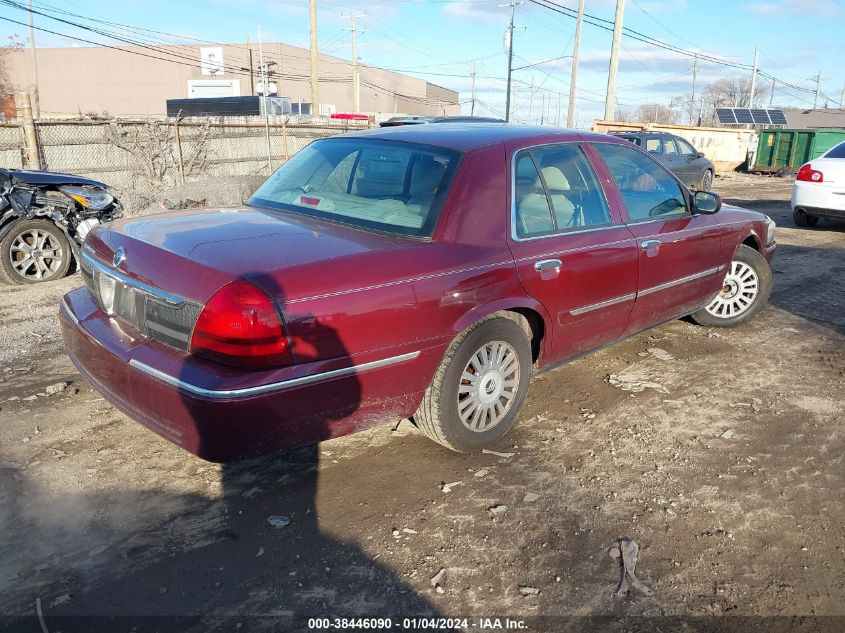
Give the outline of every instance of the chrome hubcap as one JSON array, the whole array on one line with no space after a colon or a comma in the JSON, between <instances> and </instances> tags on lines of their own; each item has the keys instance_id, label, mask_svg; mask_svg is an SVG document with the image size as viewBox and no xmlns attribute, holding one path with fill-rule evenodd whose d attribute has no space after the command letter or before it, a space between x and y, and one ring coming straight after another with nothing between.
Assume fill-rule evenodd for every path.
<instances>
[{"instance_id":1,"label":"chrome hubcap","mask_svg":"<svg viewBox=\"0 0 845 633\"><path fill-rule=\"evenodd\" d=\"M719 318L730 318L738 316L748 310L753 304L759 292L759 282L757 274L752 267L742 261L733 261L723 283L723 287L721 291L706 308L707 313Z\"/></svg>"},{"instance_id":2,"label":"chrome hubcap","mask_svg":"<svg viewBox=\"0 0 845 633\"><path fill-rule=\"evenodd\" d=\"M51 277L61 269L64 261L64 252L57 240L51 233L38 229L30 229L19 234L13 241L10 248L10 261L15 272L20 276L26 279L40 280Z\"/></svg>"},{"instance_id":3,"label":"chrome hubcap","mask_svg":"<svg viewBox=\"0 0 845 633\"><path fill-rule=\"evenodd\" d=\"M457 410L462 424L470 430L476 432L487 431L499 424L509 411L515 399L520 379L519 359L515 351L507 342L495 341L486 344L473 354L462 373L457 399Z\"/></svg>"}]
</instances>

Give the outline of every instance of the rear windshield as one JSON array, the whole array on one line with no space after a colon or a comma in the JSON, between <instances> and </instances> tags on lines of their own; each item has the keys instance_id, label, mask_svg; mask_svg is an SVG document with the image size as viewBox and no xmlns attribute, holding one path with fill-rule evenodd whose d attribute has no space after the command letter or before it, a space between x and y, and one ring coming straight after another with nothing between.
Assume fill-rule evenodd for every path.
<instances>
[{"instance_id":1,"label":"rear windshield","mask_svg":"<svg viewBox=\"0 0 845 633\"><path fill-rule=\"evenodd\" d=\"M843 142L829 150L824 156L826 158L845 158L845 142Z\"/></svg>"},{"instance_id":2,"label":"rear windshield","mask_svg":"<svg viewBox=\"0 0 845 633\"><path fill-rule=\"evenodd\" d=\"M372 230L416 237L429 237L433 231L459 160L459 154L445 149L401 142L353 138L322 139L310 144L280 167L250 198L249 204L298 213Z\"/></svg>"}]
</instances>

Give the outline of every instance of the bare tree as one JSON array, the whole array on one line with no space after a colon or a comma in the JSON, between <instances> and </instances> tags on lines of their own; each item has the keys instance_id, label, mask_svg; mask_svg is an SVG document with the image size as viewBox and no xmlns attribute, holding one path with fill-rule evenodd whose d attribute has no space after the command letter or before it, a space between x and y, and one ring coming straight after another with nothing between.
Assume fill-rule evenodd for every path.
<instances>
[{"instance_id":1,"label":"bare tree","mask_svg":"<svg viewBox=\"0 0 845 633\"><path fill-rule=\"evenodd\" d=\"M154 120L146 122L111 122L105 129L105 136L107 141L125 152L131 157L132 169L145 185L154 189L163 189L178 183L180 165L177 155L174 124ZM208 139L210 131L210 119L205 124L198 127L196 136L191 139L189 151L182 151L182 169L186 177L200 172L206 167L208 159Z\"/></svg>"},{"instance_id":2,"label":"bare tree","mask_svg":"<svg viewBox=\"0 0 845 633\"><path fill-rule=\"evenodd\" d=\"M8 37L8 43L4 45L0 46L0 96L5 96L14 94L18 89L12 82L9 71L9 63L11 55L20 50L24 45L18 35L12 35Z\"/></svg>"},{"instance_id":3,"label":"bare tree","mask_svg":"<svg viewBox=\"0 0 845 633\"><path fill-rule=\"evenodd\" d=\"M701 124L705 126L718 125L718 120L715 113L715 108L730 107L749 107L751 86L751 78L746 76L741 78L725 78L717 80L705 88L702 96L701 115ZM755 89L755 96L753 103L758 106L768 96L770 88L766 85L758 82Z\"/></svg>"},{"instance_id":4,"label":"bare tree","mask_svg":"<svg viewBox=\"0 0 845 633\"><path fill-rule=\"evenodd\" d=\"M672 124L677 122L679 116L679 112L661 104L655 103L650 104L644 104L638 107L634 114L633 119L643 123L666 124Z\"/></svg>"}]
</instances>

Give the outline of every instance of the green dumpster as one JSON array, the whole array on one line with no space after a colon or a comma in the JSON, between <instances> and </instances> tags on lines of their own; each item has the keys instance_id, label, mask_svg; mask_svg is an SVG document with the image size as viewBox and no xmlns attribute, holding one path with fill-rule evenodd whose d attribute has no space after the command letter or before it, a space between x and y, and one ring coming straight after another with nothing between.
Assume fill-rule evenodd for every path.
<instances>
[{"instance_id":1,"label":"green dumpster","mask_svg":"<svg viewBox=\"0 0 845 633\"><path fill-rule=\"evenodd\" d=\"M760 132L755 162L751 170L753 172L776 172L787 166L792 172L797 170L802 164L820 156L834 146L845 141L845 128L818 128L816 129L768 129Z\"/></svg>"}]
</instances>

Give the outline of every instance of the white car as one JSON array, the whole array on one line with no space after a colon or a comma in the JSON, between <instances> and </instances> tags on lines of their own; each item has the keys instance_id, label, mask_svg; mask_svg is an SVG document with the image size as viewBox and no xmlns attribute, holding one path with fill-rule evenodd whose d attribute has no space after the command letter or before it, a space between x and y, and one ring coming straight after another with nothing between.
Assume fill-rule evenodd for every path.
<instances>
[{"instance_id":1,"label":"white car","mask_svg":"<svg viewBox=\"0 0 845 633\"><path fill-rule=\"evenodd\" d=\"M800 227L814 227L821 217L833 219L845 220L845 141L835 146L820 157L802 165L797 174L792 191L791 204L795 224Z\"/></svg>"}]
</instances>

